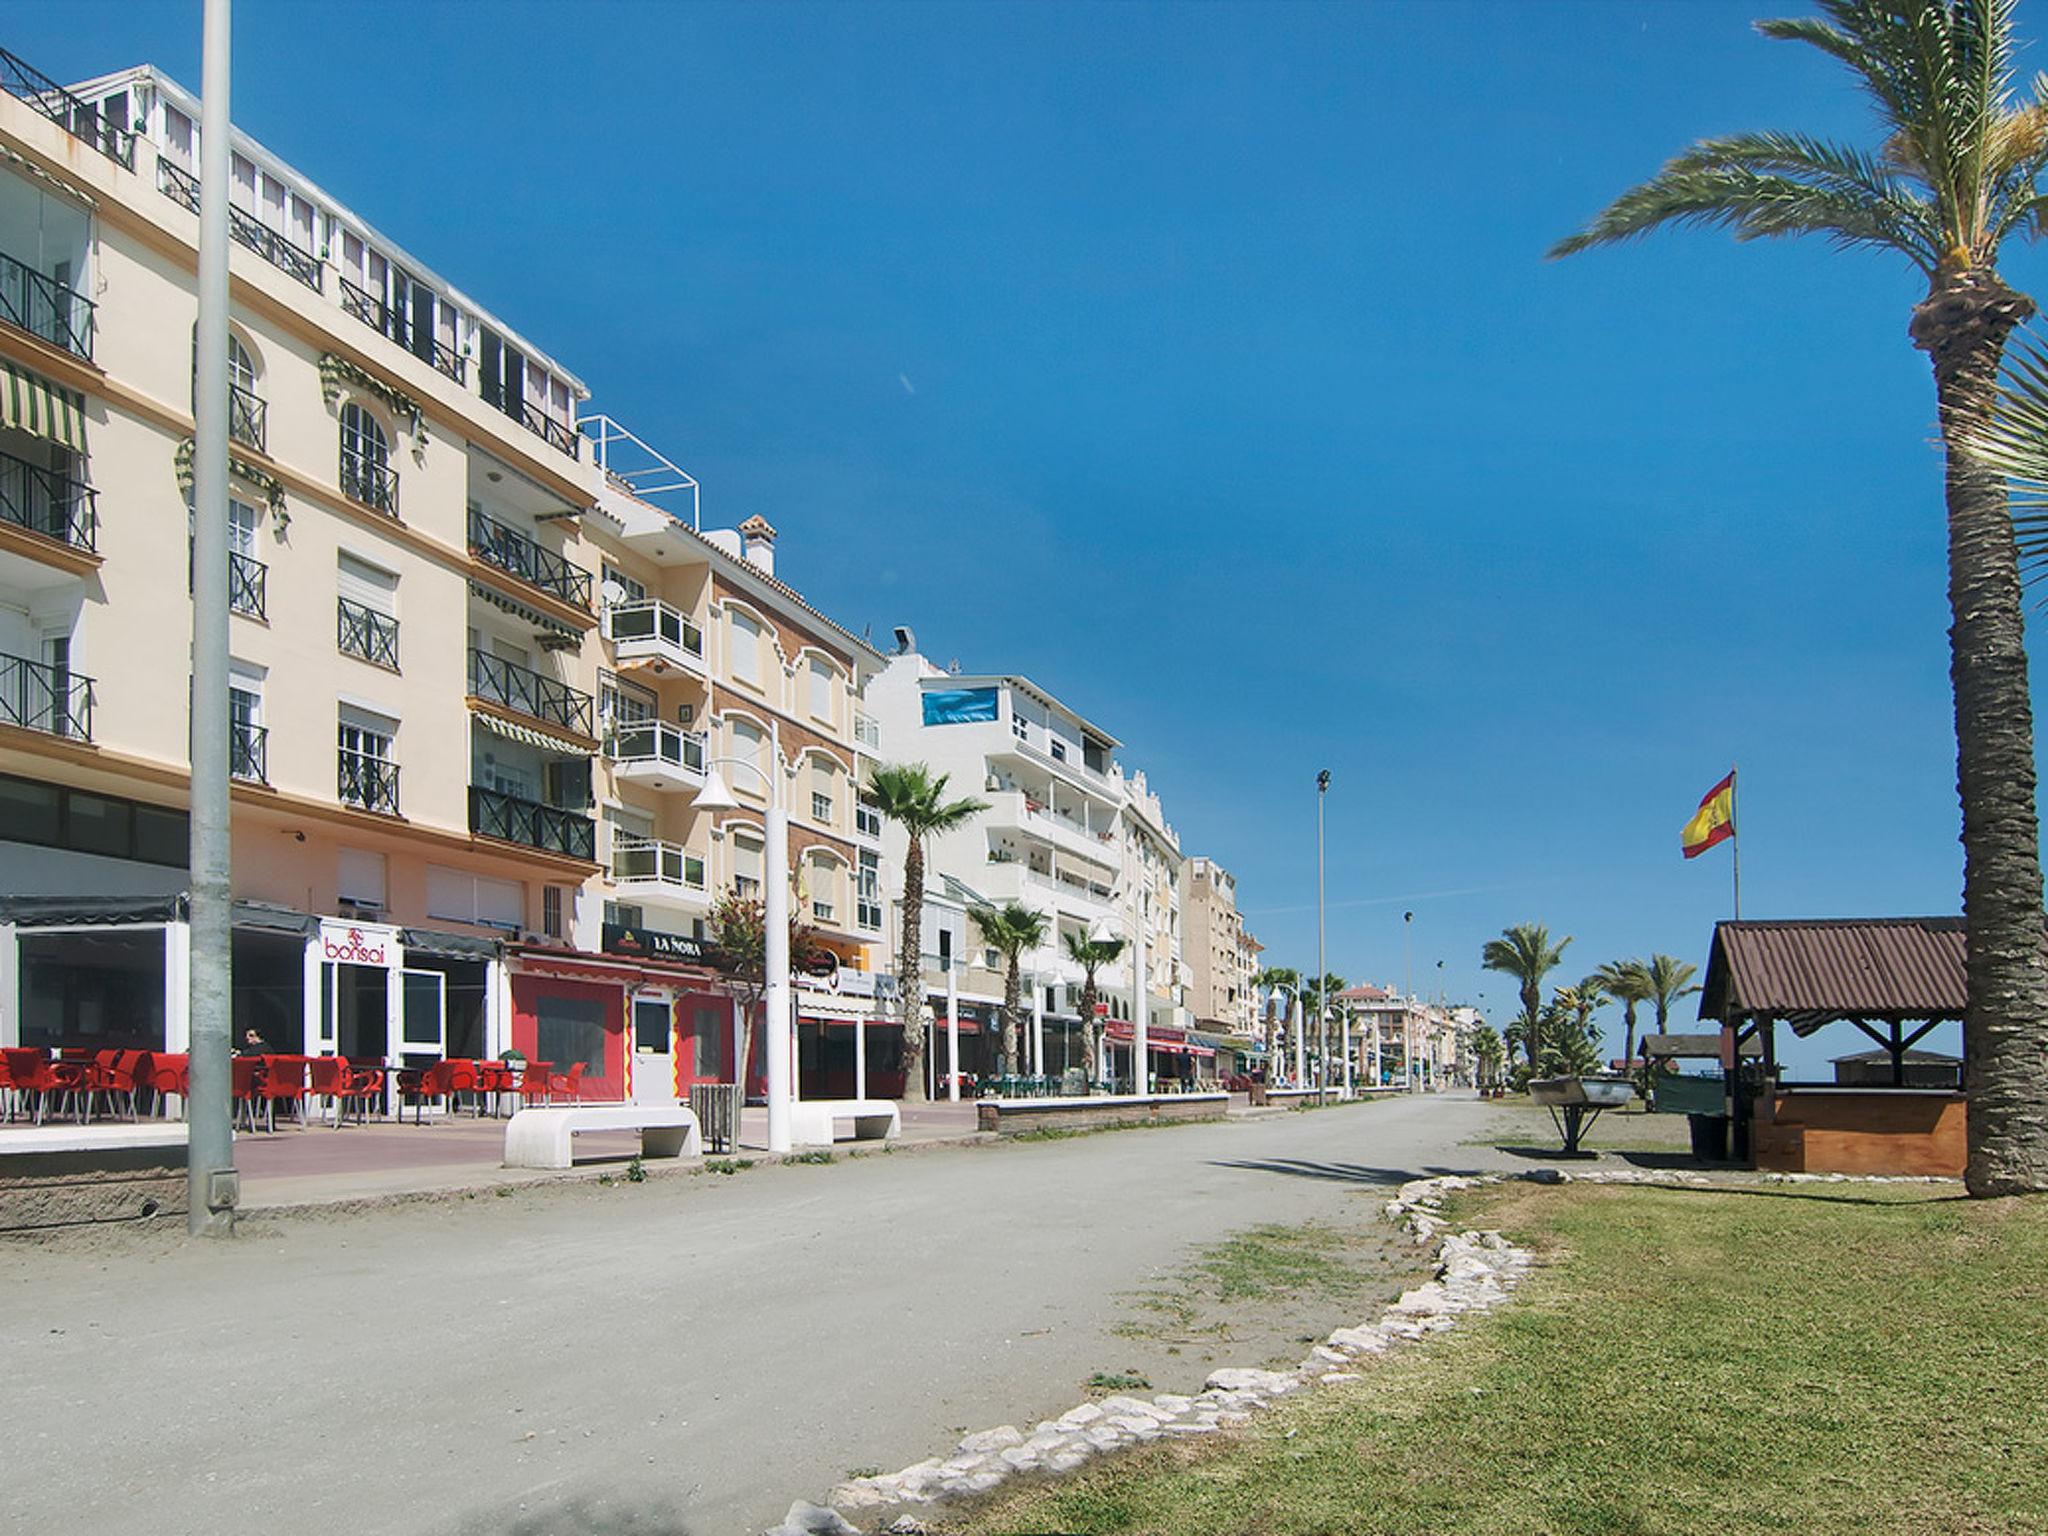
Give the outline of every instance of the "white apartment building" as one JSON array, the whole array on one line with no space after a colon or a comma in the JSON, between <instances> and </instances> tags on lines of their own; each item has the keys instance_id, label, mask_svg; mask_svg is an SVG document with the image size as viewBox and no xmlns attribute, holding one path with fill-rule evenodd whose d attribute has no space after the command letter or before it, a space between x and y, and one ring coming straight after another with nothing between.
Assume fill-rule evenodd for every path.
<instances>
[{"instance_id":1,"label":"white apartment building","mask_svg":"<svg viewBox=\"0 0 2048 1536\"><path fill-rule=\"evenodd\" d=\"M1114 756L1118 740L1024 676L962 675L941 669L917 652L909 631L898 631L899 647L868 690L868 708L878 724L881 758L890 762L920 762L949 777L948 795L981 798L990 808L964 828L935 838L927 851L930 893L924 919L926 987L943 1022L949 970L956 999L967 998L977 1035L1001 994L1001 976L964 915L974 903L1021 902L1049 916L1049 942L1024 963L1044 1039L1043 1071L1086 1064L1078 1011L1083 972L1066 954L1068 937L1115 936L1128 941L1122 958L1097 973L1112 1057L1121 1051L1125 1077L1138 990L1134 971L1139 924L1146 934L1143 996L1150 1023L1154 1075L1177 1076L1200 1063L1187 1030L1180 842L1142 773L1126 774ZM994 1053L980 1041L962 1053L967 1070L988 1070ZM906 849L894 826L885 829L885 858L897 868Z\"/></svg>"}]
</instances>

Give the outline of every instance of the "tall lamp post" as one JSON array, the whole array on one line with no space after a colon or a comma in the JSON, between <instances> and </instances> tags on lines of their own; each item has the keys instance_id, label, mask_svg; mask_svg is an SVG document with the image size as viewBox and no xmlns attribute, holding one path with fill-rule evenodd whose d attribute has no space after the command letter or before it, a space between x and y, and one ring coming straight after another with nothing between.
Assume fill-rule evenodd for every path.
<instances>
[{"instance_id":1,"label":"tall lamp post","mask_svg":"<svg viewBox=\"0 0 2048 1536\"><path fill-rule=\"evenodd\" d=\"M1318 1073L1319 1101L1326 1096L1330 1078L1328 1058L1328 999L1326 995L1327 964L1326 951L1324 827L1324 803L1331 779L1331 772L1325 768L1317 773L1317 893L1318 969L1315 985L1318 1018L1319 1062Z\"/></svg>"},{"instance_id":2,"label":"tall lamp post","mask_svg":"<svg viewBox=\"0 0 2048 1536\"><path fill-rule=\"evenodd\" d=\"M706 761L704 783L694 800L697 808L709 811L738 809L740 804L716 770L722 765L744 768L762 781L769 801L764 821L763 878L764 914L764 1045L767 1061L768 1150L775 1155L791 1151L792 1049L791 1029L790 924L790 887L787 796L779 748L779 728L771 719L768 740L769 769L744 757L724 756ZM740 1063L742 1083L748 1064Z\"/></svg>"},{"instance_id":3,"label":"tall lamp post","mask_svg":"<svg viewBox=\"0 0 2048 1536\"><path fill-rule=\"evenodd\" d=\"M1415 914L1411 911L1404 911L1404 994L1403 1007L1404 1029L1404 1077L1407 1091L1416 1092L1416 1079L1414 1059L1414 1033L1412 979L1412 921Z\"/></svg>"}]
</instances>

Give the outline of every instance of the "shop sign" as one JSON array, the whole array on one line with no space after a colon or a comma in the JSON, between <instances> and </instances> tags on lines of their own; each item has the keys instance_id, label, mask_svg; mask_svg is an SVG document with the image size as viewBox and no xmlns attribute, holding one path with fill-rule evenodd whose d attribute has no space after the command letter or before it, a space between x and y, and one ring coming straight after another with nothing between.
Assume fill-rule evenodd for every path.
<instances>
[{"instance_id":1,"label":"shop sign","mask_svg":"<svg viewBox=\"0 0 2048 1536\"><path fill-rule=\"evenodd\" d=\"M386 967L395 963L397 952L397 930L393 927L323 920L320 925L319 935L323 959L330 963Z\"/></svg>"},{"instance_id":2,"label":"shop sign","mask_svg":"<svg viewBox=\"0 0 2048 1536\"><path fill-rule=\"evenodd\" d=\"M707 944L703 941L691 936L617 924L603 924L602 929L602 947L607 952L697 964L707 963Z\"/></svg>"}]
</instances>

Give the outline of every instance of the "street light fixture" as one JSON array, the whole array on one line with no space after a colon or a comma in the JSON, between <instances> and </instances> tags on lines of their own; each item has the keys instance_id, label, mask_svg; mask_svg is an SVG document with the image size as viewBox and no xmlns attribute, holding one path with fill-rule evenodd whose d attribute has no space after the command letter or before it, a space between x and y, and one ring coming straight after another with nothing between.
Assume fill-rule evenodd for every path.
<instances>
[{"instance_id":1,"label":"street light fixture","mask_svg":"<svg viewBox=\"0 0 2048 1536\"><path fill-rule=\"evenodd\" d=\"M767 1135L770 1154L785 1154L792 1150L791 1119L792 1084L791 993L789 945L790 909L787 794L781 767L778 726L771 720L768 738L769 770L745 757L727 756L706 761L704 781L694 800L695 808L707 811L740 809L740 803L717 770L722 765L744 768L762 781L769 801L763 821L764 975L764 1045L767 1061ZM744 1085L748 1063L739 1063L738 1076Z\"/></svg>"},{"instance_id":2,"label":"street light fixture","mask_svg":"<svg viewBox=\"0 0 2048 1536\"><path fill-rule=\"evenodd\" d=\"M1331 780L1331 771L1324 769L1317 773L1317 849L1318 871L1317 887L1318 971L1315 983L1318 1011L1319 1062L1318 1071L1319 1101L1326 1096L1330 1077L1328 1058L1328 998L1325 991L1328 974L1326 951L1324 820L1324 802Z\"/></svg>"}]
</instances>

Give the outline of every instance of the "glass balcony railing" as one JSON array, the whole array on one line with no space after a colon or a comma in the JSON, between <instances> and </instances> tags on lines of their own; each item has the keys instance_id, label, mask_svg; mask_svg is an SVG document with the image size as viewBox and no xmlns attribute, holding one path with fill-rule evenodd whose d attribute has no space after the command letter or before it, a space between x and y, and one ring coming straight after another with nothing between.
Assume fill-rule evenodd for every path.
<instances>
[{"instance_id":1,"label":"glass balcony railing","mask_svg":"<svg viewBox=\"0 0 2048 1536\"><path fill-rule=\"evenodd\" d=\"M590 574L547 549L527 535L474 507L469 510L467 531L470 550L482 561L518 578L529 585L580 608L590 610L592 603L592 579Z\"/></svg>"},{"instance_id":2,"label":"glass balcony railing","mask_svg":"<svg viewBox=\"0 0 2048 1536\"><path fill-rule=\"evenodd\" d=\"M594 701L589 694L478 649L469 651L468 687L472 696L587 737L593 735Z\"/></svg>"},{"instance_id":3,"label":"glass balcony railing","mask_svg":"<svg viewBox=\"0 0 2048 1536\"><path fill-rule=\"evenodd\" d=\"M96 550L97 515L95 490L84 483L8 454L0 454L0 520L84 551Z\"/></svg>"},{"instance_id":4,"label":"glass balcony railing","mask_svg":"<svg viewBox=\"0 0 2048 1536\"><path fill-rule=\"evenodd\" d=\"M702 661L704 652L702 631L686 614L659 599L642 599L607 605L604 616L605 635L619 648L621 656L665 649L682 657Z\"/></svg>"},{"instance_id":5,"label":"glass balcony railing","mask_svg":"<svg viewBox=\"0 0 2048 1536\"><path fill-rule=\"evenodd\" d=\"M662 764L701 776L704 768L706 745L703 733L684 731L680 727L658 720L648 719L613 724L607 732L605 747L606 756L621 767L639 764Z\"/></svg>"},{"instance_id":6,"label":"glass balcony railing","mask_svg":"<svg viewBox=\"0 0 2048 1536\"><path fill-rule=\"evenodd\" d=\"M0 252L0 319L88 361L92 358L96 309L94 303L63 284Z\"/></svg>"},{"instance_id":7,"label":"glass balcony railing","mask_svg":"<svg viewBox=\"0 0 2048 1536\"><path fill-rule=\"evenodd\" d=\"M595 863L595 823L587 814L523 799L475 785L469 789L470 828L473 833Z\"/></svg>"},{"instance_id":8,"label":"glass balcony railing","mask_svg":"<svg viewBox=\"0 0 2048 1536\"><path fill-rule=\"evenodd\" d=\"M0 723L81 741L91 741L95 680L75 673L72 669L0 652Z\"/></svg>"},{"instance_id":9,"label":"glass balcony railing","mask_svg":"<svg viewBox=\"0 0 2048 1536\"><path fill-rule=\"evenodd\" d=\"M610 875L615 882L653 882L700 893L707 889L705 862L701 856L690 852L681 845L655 839L618 836L614 838Z\"/></svg>"}]
</instances>

